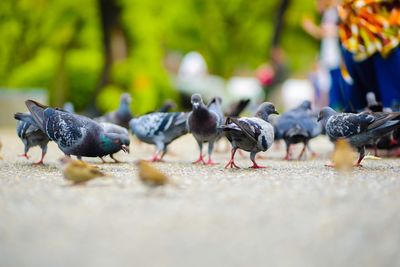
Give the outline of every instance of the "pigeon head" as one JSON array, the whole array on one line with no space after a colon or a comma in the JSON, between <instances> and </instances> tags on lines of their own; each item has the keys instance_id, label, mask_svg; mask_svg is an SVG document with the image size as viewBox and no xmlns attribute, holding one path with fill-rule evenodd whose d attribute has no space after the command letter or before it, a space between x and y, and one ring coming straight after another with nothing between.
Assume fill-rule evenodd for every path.
<instances>
[{"instance_id":1,"label":"pigeon head","mask_svg":"<svg viewBox=\"0 0 400 267\"><path fill-rule=\"evenodd\" d=\"M274 105L272 103L268 102L263 102L258 108L255 114L255 116L260 118L266 121L268 121L268 116L271 114L279 114L276 110Z\"/></svg>"},{"instance_id":2,"label":"pigeon head","mask_svg":"<svg viewBox=\"0 0 400 267\"><path fill-rule=\"evenodd\" d=\"M329 107L323 107L319 113L317 121L321 121L323 128L325 128L325 126L329 118L337 113L335 110Z\"/></svg>"},{"instance_id":3,"label":"pigeon head","mask_svg":"<svg viewBox=\"0 0 400 267\"><path fill-rule=\"evenodd\" d=\"M122 104L128 104L128 106L131 102L131 97L129 93L125 93L121 95L120 102Z\"/></svg>"},{"instance_id":4,"label":"pigeon head","mask_svg":"<svg viewBox=\"0 0 400 267\"><path fill-rule=\"evenodd\" d=\"M304 100L300 105L299 107L304 110L311 110L312 108L312 106L311 101L307 100Z\"/></svg>"},{"instance_id":5,"label":"pigeon head","mask_svg":"<svg viewBox=\"0 0 400 267\"><path fill-rule=\"evenodd\" d=\"M115 153L119 151L119 150L123 150L124 152L129 153L129 145L130 143L129 138L123 135L114 133L105 133L100 136L100 141L101 141L100 145L103 150L109 154Z\"/></svg>"},{"instance_id":6,"label":"pigeon head","mask_svg":"<svg viewBox=\"0 0 400 267\"><path fill-rule=\"evenodd\" d=\"M194 109L196 109L203 105L203 101L202 97L198 94L193 94L191 97L191 103Z\"/></svg>"}]
</instances>

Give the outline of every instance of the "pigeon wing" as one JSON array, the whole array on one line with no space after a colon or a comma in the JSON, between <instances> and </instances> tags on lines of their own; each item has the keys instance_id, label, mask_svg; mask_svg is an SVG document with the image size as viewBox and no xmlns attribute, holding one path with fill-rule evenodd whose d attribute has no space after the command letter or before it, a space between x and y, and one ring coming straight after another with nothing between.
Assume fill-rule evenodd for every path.
<instances>
[{"instance_id":1,"label":"pigeon wing","mask_svg":"<svg viewBox=\"0 0 400 267\"><path fill-rule=\"evenodd\" d=\"M256 127L252 126L249 122L249 121L232 118L230 118L230 121L239 127L244 134L251 140L255 143L257 143L257 138L261 133L261 131Z\"/></svg>"}]
</instances>

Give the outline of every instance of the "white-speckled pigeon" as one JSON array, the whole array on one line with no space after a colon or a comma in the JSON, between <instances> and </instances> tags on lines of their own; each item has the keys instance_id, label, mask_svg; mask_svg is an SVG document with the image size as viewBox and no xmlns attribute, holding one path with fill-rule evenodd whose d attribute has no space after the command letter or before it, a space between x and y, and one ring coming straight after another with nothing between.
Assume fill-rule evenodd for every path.
<instances>
[{"instance_id":1,"label":"white-speckled pigeon","mask_svg":"<svg viewBox=\"0 0 400 267\"><path fill-rule=\"evenodd\" d=\"M254 116L255 117L245 117L237 119L228 117L225 125L221 126L221 127L232 146L230 161L225 166L225 168L232 167L240 168L234 163L234 158L237 148L250 152L250 158L253 163L252 168L263 168L263 166L258 165L255 161L255 157L258 152L268 150L274 142L274 128L268 121L268 116L271 114L278 114L273 104L268 102L265 102L259 106Z\"/></svg>"},{"instance_id":2,"label":"white-speckled pigeon","mask_svg":"<svg viewBox=\"0 0 400 267\"><path fill-rule=\"evenodd\" d=\"M192 112L188 115L187 126L190 132L192 133L198 144L200 152L199 158L193 163L201 163L209 165L215 164L214 163L211 158L212 150L213 152L214 143L221 135L222 131L221 131L220 127L223 123L223 112L221 108L221 98L217 97L214 97L207 106L205 106L201 97L199 94L193 94L191 98L192 108ZM208 153L209 157L207 162L205 162L202 153L202 147L204 142L208 142Z\"/></svg>"},{"instance_id":3,"label":"white-speckled pigeon","mask_svg":"<svg viewBox=\"0 0 400 267\"><path fill-rule=\"evenodd\" d=\"M334 141L341 138L345 138L353 147L357 148L360 155L358 160L355 166L361 166L360 163L365 155L365 146L380 137L400 127L400 112L392 113L382 112L376 113L364 112L356 114L350 113L338 113L330 107L324 107L320 112L318 120L322 122L322 125L325 129L327 135Z\"/></svg>"},{"instance_id":4,"label":"white-speckled pigeon","mask_svg":"<svg viewBox=\"0 0 400 267\"><path fill-rule=\"evenodd\" d=\"M100 117L94 119L95 121L102 122L107 122L119 125L128 129L129 127L129 121L133 118L132 114L130 110L131 96L127 93L121 94L120 105L118 109L118 110L107 113L104 115Z\"/></svg>"},{"instance_id":5,"label":"white-speckled pigeon","mask_svg":"<svg viewBox=\"0 0 400 267\"><path fill-rule=\"evenodd\" d=\"M277 119L274 123L275 133L275 140L283 139L286 144L286 153L285 160L290 160L290 148L292 144L303 143L304 146L299 156L299 160L303 155L305 150L308 146L309 141L313 138L317 136L321 133L321 127L311 110L311 102L307 100L304 101L297 107L284 113L280 116Z\"/></svg>"},{"instance_id":6,"label":"white-speckled pigeon","mask_svg":"<svg viewBox=\"0 0 400 267\"><path fill-rule=\"evenodd\" d=\"M28 100L25 102L36 123L40 128L51 140L55 141L60 149L67 155L74 155L79 158L84 157L102 157L108 155L112 155L121 150L127 152L127 147L124 143L125 136L115 133L107 133L100 124L93 120L84 116L69 113L64 111L51 108L43 105L32 100Z\"/></svg>"},{"instance_id":7,"label":"white-speckled pigeon","mask_svg":"<svg viewBox=\"0 0 400 267\"><path fill-rule=\"evenodd\" d=\"M28 159L29 158L28 154L27 154L30 148L36 146L40 146L42 152L40 161L35 164L43 164L43 160L47 152L47 146L50 139L38 126L30 113L21 113L17 112L19 113L14 114L14 118L18 121L17 128L17 132L18 136L22 141L24 145L24 154L20 155Z\"/></svg>"},{"instance_id":8,"label":"white-speckled pigeon","mask_svg":"<svg viewBox=\"0 0 400 267\"><path fill-rule=\"evenodd\" d=\"M187 133L186 121L187 117L187 113L181 112L174 112L166 113L156 112L132 119L129 124L132 133L138 137L138 139L146 143L156 145L156 151L151 161L161 161L167 150L167 146L176 139Z\"/></svg>"}]
</instances>

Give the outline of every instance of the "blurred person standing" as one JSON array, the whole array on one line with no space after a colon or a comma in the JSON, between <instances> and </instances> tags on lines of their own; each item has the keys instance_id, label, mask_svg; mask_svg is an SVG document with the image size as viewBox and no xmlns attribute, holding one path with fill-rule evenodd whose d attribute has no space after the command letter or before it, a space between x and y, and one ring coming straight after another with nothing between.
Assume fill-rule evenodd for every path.
<instances>
[{"instance_id":1,"label":"blurred person standing","mask_svg":"<svg viewBox=\"0 0 400 267\"><path fill-rule=\"evenodd\" d=\"M339 27L339 34L342 45L344 49L344 58L347 69L354 82L349 98L356 111L366 106L366 93L373 90L379 101L383 102L384 107L389 108L400 103L400 52L399 48L400 38L400 1L396 0L342 0L338 6L340 20Z\"/></svg>"},{"instance_id":2,"label":"blurred person standing","mask_svg":"<svg viewBox=\"0 0 400 267\"><path fill-rule=\"evenodd\" d=\"M320 25L315 24L310 18L303 18L303 27L305 31L315 38L321 40L319 67L319 71L324 71L329 73L329 104L332 108L340 109L346 106L346 100L344 92L346 85L342 77L340 68L341 60L341 54L338 33L338 28L339 18L337 10L336 0L317 0L317 9L322 15L322 17Z\"/></svg>"}]
</instances>

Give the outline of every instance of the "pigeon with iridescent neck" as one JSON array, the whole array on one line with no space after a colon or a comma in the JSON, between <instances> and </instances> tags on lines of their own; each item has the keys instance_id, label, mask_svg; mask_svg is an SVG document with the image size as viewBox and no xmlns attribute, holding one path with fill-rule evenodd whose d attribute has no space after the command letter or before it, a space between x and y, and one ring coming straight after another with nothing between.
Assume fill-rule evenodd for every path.
<instances>
[{"instance_id":1,"label":"pigeon with iridescent neck","mask_svg":"<svg viewBox=\"0 0 400 267\"><path fill-rule=\"evenodd\" d=\"M100 124L93 120L84 116L78 115L48 107L32 100L28 100L25 102L34 120L38 126L52 141L56 142L58 146L67 156L74 155L80 159L82 157L101 157L114 154L121 150L128 152L129 148L124 143L124 136L120 134L111 132L106 132Z\"/></svg>"},{"instance_id":2,"label":"pigeon with iridescent neck","mask_svg":"<svg viewBox=\"0 0 400 267\"><path fill-rule=\"evenodd\" d=\"M201 163L209 165L215 164L214 163L211 158L215 141L220 137L222 132L219 127L223 124L223 112L221 108L221 98L217 97L213 98L207 106L203 102L202 97L198 94L193 94L191 98L192 108L192 113L191 111L188 117L187 124L190 133L191 132L198 144L200 153L198 160L193 163ZM208 142L208 160L209 161L205 162L202 154L202 147L204 142Z\"/></svg>"}]
</instances>

